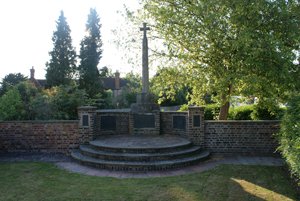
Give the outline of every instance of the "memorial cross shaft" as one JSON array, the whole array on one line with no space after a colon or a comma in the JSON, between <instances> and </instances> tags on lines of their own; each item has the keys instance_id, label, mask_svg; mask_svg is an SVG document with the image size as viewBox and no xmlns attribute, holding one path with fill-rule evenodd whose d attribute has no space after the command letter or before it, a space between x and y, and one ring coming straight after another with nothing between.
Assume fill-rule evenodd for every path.
<instances>
[{"instance_id":1,"label":"memorial cross shaft","mask_svg":"<svg viewBox=\"0 0 300 201\"><path fill-rule=\"evenodd\" d=\"M148 42L146 33L148 29L149 31L150 29L145 22L144 24L143 22L143 27L140 28L140 31L143 31L143 37L142 54L142 93L146 94L149 93L149 75L148 58Z\"/></svg>"}]
</instances>

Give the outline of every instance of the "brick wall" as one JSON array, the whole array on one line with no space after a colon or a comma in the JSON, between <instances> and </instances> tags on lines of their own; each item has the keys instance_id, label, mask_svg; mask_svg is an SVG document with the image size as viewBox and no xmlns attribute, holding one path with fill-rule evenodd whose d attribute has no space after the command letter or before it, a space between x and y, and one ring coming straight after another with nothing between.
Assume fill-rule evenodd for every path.
<instances>
[{"instance_id":1,"label":"brick wall","mask_svg":"<svg viewBox=\"0 0 300 201\"><path fill-rule=\"evenodd\" d=\"M126 112L113 113L109 112L107 113L97 113L95 117L90 117L90 121L96 120L92 127L82 127L80 121L30 121L0 122L0 152L55 152L69 154L72 149L77 148L81 144L87 143L91 137L95 138L99 135L110 134L129 134L129 125L130 113ZM196 111L202 111L194 107L195 112L186 113L176 112L166 112L160 113L161 125L161 134L167 134L184 135L190 138L193 142L214 153L234 153L263 154L268 155L274 153L275 149L277 148L278 144L273 134L279 131L280 127L280 121L204 121L201 115L200 121L201 127L194 127L194 116L199 114ZM116 130L101 130L100 119L102 115L106 116L113 115L116 117ZM185 131L181 129L173 129L173 116L181 116L185 116L187 126Z\"/></svg>"},{"instance_id":2,"label":"brick wall","mask_svg":"<svg viewBox=\"0 0 300 201\"><path fill-rule=\"evenodd\" d=\"M78 121L19 121L11 122L0 122L0 152L50 152L63 153L68 154L71 149L77 148L79 144L83 142L84 132L81 133L78 127Z\"/></svg>"},{"instance_id":3,"label":"brick wall","mask_svg":"<svg viewBox=\"0 0 300 201\"><path fill-rule=\"evenodd\" d=\"M129 134L138 135L159 135L160 133L160 114L162 114L158 111L159 112L145 113L130 113L129 118ZM143 128L136 128L134 125L134 117L135 115L139 115L146 116L148 115L153 117L154 121L153 119L154 126L153 127Z\"/></svg>"},{"instance_id":4,"label":"brick wall","mask_svg":"<svg viewBox=\"0 0 300 201\"><path fill-rule=\"evenodd\" d=\"M161 134L165 134L178 135L186 136L187 134L188 121L187 120L188 113L186 112L161 112L160 114L161 130ZM185 117L186 121L185 129L181 128L174 128L173 123L173 117L176 116L181 116Z\"/></svg>"},{"instance_id":5,"label":"brick wall","mask_svg":"<svg viewBox=\"0 0 300 201\"><path fill-rule=\"evenodd\" d=\"M205 121L205 148L212 152L223 153L236 153L259 154L264 154L268 155L274 153L278 145L278 144L273 134L279 131L280 127L280 121Z\"/></svg>"},{"instance_id":6,"label":"brick wall","mask_svg":"<svg viewBox=\"0 0 300 201\"><path fill-rule=\"evenodd\" d=\"M106 111L108 112L102 111L96 113L94 125L95 127L94 131L95 139L97 136L106 135L124 135L129 134L129 112L125 111L126 112L112 112ZM116 121L115 120L116 126L115 124L115 129L103 129L103 125L101 125L101 117L107 117L109 116L114 117Z\"/></svg>"}]
</instances>

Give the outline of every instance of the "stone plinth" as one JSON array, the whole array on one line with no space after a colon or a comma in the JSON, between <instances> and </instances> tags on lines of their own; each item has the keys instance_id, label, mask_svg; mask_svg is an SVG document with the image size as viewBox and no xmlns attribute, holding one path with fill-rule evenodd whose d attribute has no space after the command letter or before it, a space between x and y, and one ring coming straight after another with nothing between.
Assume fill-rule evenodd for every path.
<instances>
[{"instance_id":1,"label":"stone plinth","mask_svg":"<svg viewBox=\"0 0 300 201\"><path fill-rule=\"evenodd\" d=\"M204 120L204 107L190 106L188 109L188 136L191 141L195 144L201 146L199 147L204 148L205 144L204 133L204 125L205 127Z\"/></svg>"},{"instance_id":2,"label":"stone plinth","mask_svg":"<svg viewBox=\"0 0 300 201\"><path fill-rule=\"evenodd\" d=\"M137 95L137 103L131 105L131 112L136 113L150 113L154 111L160 111L159 105L155 103L154 104L154 100L153 95L152 95L148 93L142 93Z\"/></svg>"}]
</instances>

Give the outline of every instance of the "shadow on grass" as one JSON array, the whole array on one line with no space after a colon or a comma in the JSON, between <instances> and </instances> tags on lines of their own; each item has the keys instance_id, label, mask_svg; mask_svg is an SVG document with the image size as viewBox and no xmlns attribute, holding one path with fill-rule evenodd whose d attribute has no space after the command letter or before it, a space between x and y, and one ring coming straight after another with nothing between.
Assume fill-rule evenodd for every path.
<instances>
[{"instance_id":1,"label":"shadow on grass","mask_svg":"<svg viewBox=\"0 0 300 201\"><path fill-rule=\"evenodd\" d=\"M300 200L295 189L293 189L284 171L281 167L255 166L233 165L222 165L214 169L203 173L197 174L185 175L192 179L187 183L182 183L180 182L170 187L170 192L172 192L172 197L178 200L276 200L280 201L285 200ZM186 195L190 195L189 199L182 199L189 196Z\"/></svg>"}]
</instances>

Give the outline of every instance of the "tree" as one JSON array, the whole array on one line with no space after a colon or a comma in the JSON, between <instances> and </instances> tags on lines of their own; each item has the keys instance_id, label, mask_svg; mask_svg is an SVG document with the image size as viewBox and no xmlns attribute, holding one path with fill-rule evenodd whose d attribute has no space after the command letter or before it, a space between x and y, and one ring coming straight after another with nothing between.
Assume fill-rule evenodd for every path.
<instances>
[{"instance_id":1,"label":"tree","mask_svg":"<svg viewBox=\"0 0 300 201\"><path fill-rule=\"evenodd\" d=\"M115 101L118 103L118 107L120 108L129 107L132 103L136 103L137 94L138 94L141 92L142 88L142 84L141 80L142 80L141 76L139 74L135 74L132 72L130 72L126 74L124 79L128 82L126 84L123 88L122 86L122 92L120 97L116 97L119 98Z\"/></svg>"},{"instance_id":2,"label":"tree","mask_svg":"<svg viewBox=\"0 0 300 201\"><path fill-rule=\"evenodd\" d=\"M282 122L281 125L280 133L278 134L280 146L279 149L282 153L282 154L290 168L292 173L298 180L298 184L300 187L300 128L300 93L295 92L291 97L288 103L287 110L284 117Z\"/></svg>"},{"instance_id":3,"label":"tree","mask_svg":"<svg viewBox=\"0 0 300 201\"><path fill-rule=\"evenodd\" d=\"M186 76L183 75L183 72L179 70L180 69L173 67L169 67L171 68L162 68L157 71L156 75L152 78L151 83L151 89L154 94L158 97L158 103L163 106L171 106L178 105L187 104L188 100L187 99L189 86L182 80L180 80Z\"/></svg>"},{"instance_id":4,"label":"tree","mask_svg":"<svg viewBox=\"0 0 300 201\"><path fill-rule=\"evenodd\" d=\"M47 84L49 87L62 85L69 84L74 77L75 72L76 68L76 53L75 49L72 45L72 40L70 34L71 31L62 10L57 23L57 29L54 33L52 39L54 46L53 50L49 53L50 57L50 61L46 63L46 76Z\"/></svg>"},{"instance_id":5,"label":"tree","mask_svg":"<svg viewBox=\"0 0 300 201\"><path fill-rule=\"evenodd\" d=\"M4 95L0 97L0 119L3 120L23 120L25 116L25 112L23 103L20 95L16 87L12 87L14 88L9 89Z\"/></svg>"},{"instance_id":6,"label":"tree","mask_svg":"<svg viewBox=\"0 0 300 201\"><path fill-rule=\"evenodd\" d=\"M81 42L80 54L79 59L80 57L80 64L78 69L79 71L79 86L81 89L85 89L89 96L91 98L95 97L103 88L101 82L98 67L99 62L102 56L102 43L100 31L101 26L99 17L95 9L90 9L90 14L88 15L88 19L86 25L86 32L87 34Z\"/></svg>"},{"instance_id":7,"label":"tree","mask_svg":"<svg viewBox=\"0 0 300 201\"><path fill-rule=\"evenodd\" d=\"M299 49L300 31L300 7L298 1L288 0L269 1L265 0L247 1L240 0L228 1L218 1L202 0L198 1L144 0L144 6L149 18L153 18L153 27L166 42L168 49L167 55L171 58L178 60L178 64L186 73L185 82L189 82L192 87L192 101L197 104L203 103L202 97L206 94L212 94L212 99L221 106L219 119L227 119L228 114L230 97L235 94L247 96L254 95L261 101L273 103L281 99L285 99L286 91L295 89L300 75L299 65L293 64L297 57L296 53Z\"/></svg>"},{"instance_id":8,"label":"tree","mask_svg":"<svg viewBox=\"0 0 300 201\"><path fill-rule=\"evenodd\" d=\"M20 73L11 73L7 75L3 78L3 79L1 83L0 93L0 97L1 96L7 92L9 88L10 88L18 84L19 83L27 80L27 77Z\"/></svg>"},{"instance_id":9,"label":"tree","mask_svg":"<svg viewBox=\"0 0 300 201\"><path fill-rule=\"evenodd\" d=\"M79 106L86 105L89 101L86 94L85 90L79 89L78 89L76 85L67 85L69 86L61 85L63 86L53 87L45 91L45 92L48 96L49 100L49 105L51 109L51 115L53 119L65 120L69 120L71 119L73 120L78 118L77 109Z\"/></svg>"}]
</instances>

